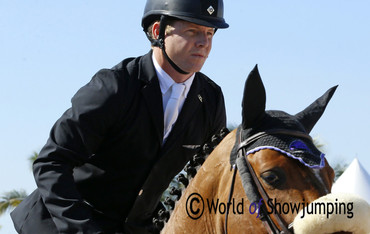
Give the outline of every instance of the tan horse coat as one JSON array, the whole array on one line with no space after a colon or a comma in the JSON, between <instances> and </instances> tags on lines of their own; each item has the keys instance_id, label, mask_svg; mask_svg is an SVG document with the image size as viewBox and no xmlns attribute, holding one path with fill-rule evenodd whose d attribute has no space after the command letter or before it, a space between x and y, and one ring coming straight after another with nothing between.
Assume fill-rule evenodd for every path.
<instances>
[{"instance_id":1,"label":"tan horse coat","mask_svg":"<svg viewBox=\"0 0 370 234\"><path fill-rule=\"evenodd\" d=\"M198 172L195 178L192 180L174 209L169 221L165 226L161 233L224 233L225 213L225 206L220 204L227 204L232 178L232 172L229 161L229 156L235 141L235 130L224 139L208 158ZM272 199L276 198L278 203L291 202L295 203L310 202L321 196L325 195L330 191L334 176L334 172L327 162L325 167L320 170L316 169L314 170L304 166L296 160L287 157L273 150L262 150L254 154L249 155L248 159L255 171L265 190ZM253 214L254 208L247 199L238 173L237 172L233 197L234 204L230 206L230 211L228 219L228 233L267 233L260 219L256 218L257 213ZM273 168L278 168L284 171L286 178L286 183L278 189L267 184L260 176L260 174ZM287 225L292 222L297 213L281 214ZM215 206L211 206L212 202L216 206L218 198L219 204L218 209L215 213ZM204 201L202 202L198 195L193 194L198 193ZM199 200L191 200L198 196ZM203 209L202 216L199 215Z\"/></svg>"}]
</instances>

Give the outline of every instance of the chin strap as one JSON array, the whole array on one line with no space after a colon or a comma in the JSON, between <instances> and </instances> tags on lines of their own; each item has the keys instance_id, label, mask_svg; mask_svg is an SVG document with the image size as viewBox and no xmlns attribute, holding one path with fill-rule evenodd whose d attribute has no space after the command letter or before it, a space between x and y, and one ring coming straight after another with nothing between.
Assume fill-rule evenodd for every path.
<instances>
[{"instance_id":1,"label":"chin strap","mask_svg":"<svg viewBox=\"0 0 370 234\"><path fill-rule=\"evenodd\" d=\"M159 47L161 49L164 56L173 68L178 72L182 74L190 74L190 72L187 72L183 70L172 61L169 57L165 50L165 45L164 41L165 35L165 31L167 24L167 17L164 15L162 15L160 19L160 26L158 39L154 39L149 36L147 32L146 34L152 45L155 46Z\"/></svg>"},{"instance_id":2,"label":"chin strap","mask_svg":"<svg viewBox=\"0 0 370 234\"><path fill-rule=\"evenodd\" d=\"M178 72L182 74L190 74L190 72L187 72L183 70L174 63L169 57L166 52L164 46L162 49L163 56L164 55L172 67Z\"/></svg>"}]
</instances>

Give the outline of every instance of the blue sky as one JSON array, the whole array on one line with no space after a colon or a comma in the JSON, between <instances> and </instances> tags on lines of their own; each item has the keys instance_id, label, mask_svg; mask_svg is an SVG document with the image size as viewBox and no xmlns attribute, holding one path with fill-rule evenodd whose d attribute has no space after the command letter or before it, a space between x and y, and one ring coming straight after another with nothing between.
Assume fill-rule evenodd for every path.
<instances>
[{"instance_id":1,"label":"blue sky","mask_svg":"<svg viewBox=\"0 0 370 234\"><path fill-rule=\"evenodd\" d=\"M311 133L324 144L329 163L344 162L350 163L356 156L368 172L370 172L369 134L370 130L370 80L370 20L368 14L370 1L329 0L325 1L268 1L224 0L226 21L230 24L230 28L216 32L211 54L202 71L222 87L226 103L228 123L235 125L241 123L241 98L245 79L254 65L258 64L267 94L267 109L279 109L294 114L302 110L331 87L338 84L338 88L322 118ZM39 151L46 141L52 125L69 106L71 97L82 85L86 84L99 69L112 67L126 57L139 56L149 51L150 46L140 26L145 1L105 1L89 0L53 2L36 0L32 1L0 0L0 100L0 144L2 151L0 170L0 195L9 190L24 188L29 194L35 187L27 158L35 151ZM0 218L1 233L15 233L7 215Z\"/></svg>"}]
</instances>

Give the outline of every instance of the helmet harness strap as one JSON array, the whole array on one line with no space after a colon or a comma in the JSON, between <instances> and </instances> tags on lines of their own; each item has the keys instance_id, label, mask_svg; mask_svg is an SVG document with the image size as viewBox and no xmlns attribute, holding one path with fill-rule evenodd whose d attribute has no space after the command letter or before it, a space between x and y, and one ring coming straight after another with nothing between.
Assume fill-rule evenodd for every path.
<instances>
[{"instance_id":1,"label":"helmet harness strap","mask_svg":"<svg viewBox=\"0 0 370 234\"><path fill-rule=\"evenodd\" d=\"M165 45L164 41L165 37L165 31L167 24L167 18L165 15L161 15L160 21L160 25L158 39L155 39L149 38L153 46L157 46L161 49L164 56L173 68L178 72L182 74L188 74L190 73L183 70L179 67L170 59L165 50ZM148 37L150 36L148 35L147 35Z\"/></svg>"}]
</instances>

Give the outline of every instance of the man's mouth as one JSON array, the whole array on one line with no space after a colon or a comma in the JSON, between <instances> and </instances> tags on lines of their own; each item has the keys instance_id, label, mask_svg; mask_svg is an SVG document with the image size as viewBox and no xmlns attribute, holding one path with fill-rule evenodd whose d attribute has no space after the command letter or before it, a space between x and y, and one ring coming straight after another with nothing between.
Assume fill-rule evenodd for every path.
<instances>
[{"instance_id":1,"label":"man's mouth","mask_svg":"<svg viewBox=\"0 0 370 234\"><path fill-rule=\"evenodd\" d=\"M203 58L206 58L206 56L202 54L198 53L193 53L192 56Z\"/></svg>"}]
</instances>

